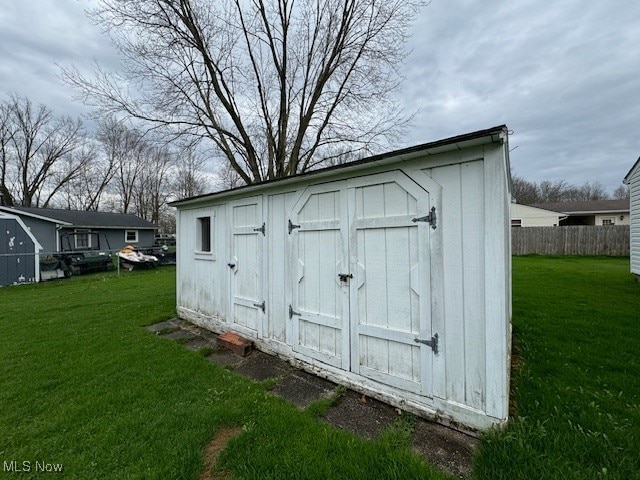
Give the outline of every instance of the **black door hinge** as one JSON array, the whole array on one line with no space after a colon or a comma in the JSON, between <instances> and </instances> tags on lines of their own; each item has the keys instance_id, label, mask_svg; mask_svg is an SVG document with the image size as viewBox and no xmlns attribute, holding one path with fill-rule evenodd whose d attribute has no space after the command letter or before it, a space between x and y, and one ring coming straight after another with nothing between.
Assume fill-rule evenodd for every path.
<instances>
[{"instance_id":1,"label":"black door hinge","mask_svg":"<svg viewBox=\"0 0 640 480\"><path fill-rule=\"evenodd\" d=\"M414 339L415 342L418 343L424 344L432 348L434 354L438 354L438 333L434 334L430 340L426 340L417 338Z\"/></svg>"},{"instance_id":2,"label":"black door hinge","mask_svg":"<svg viewBox=\"0 0 640 480\"><path fill-rule=\"evenodd\" d=\"M288 231L289 235L291 234L292 230L301 228L301 225L297 225L292 223L290 219L288 221Z\"/></svg>"},{"instance_id":3,"label":"black door hinge","mask_svg":"<svg viewBox=\"0 0 640 480\"><path fill-rule=\"evenodd\" d=\"M254 303L253 305L256 307L260 308L263 312L264 314L266 311L266 301L264 301L260 304Z\"/></svg>"},{"instance_id":4,"label":"black door hinge","mask_svg":"<svg viewBox=\"0 0 640 480\"><path fill-rule=\"evenodd\" d=\"M265 236L266 234L266 226L264 222L263 222L262 226L257 228L254 228L253 231L260 232Z\"/></svg>"},{"instance_id":5,"label":"black door hinge","mask_svg":"<svg viewBox=\"0 0 640 480\"><path fill-rule=\"evenodd\" d=\"M289 318L291 319L294 315L299 316L301 315L301 313L294 311L292 306L290 303L289 308Z\"/></svg>"},{"instance_id":6,"label":"black door hinge","mask_svg":"<svg viewBox=\"0 0 640 480\"><path fill-rule=\"evenodd\" d=\"M436 210L435 205L433 208L432 206L430 213L426 216L414 218L411 220L415 223L416 222L426 222L430 224L433 229L435 229L437 225L437 221Z\"/></svg>"}]
</instances>

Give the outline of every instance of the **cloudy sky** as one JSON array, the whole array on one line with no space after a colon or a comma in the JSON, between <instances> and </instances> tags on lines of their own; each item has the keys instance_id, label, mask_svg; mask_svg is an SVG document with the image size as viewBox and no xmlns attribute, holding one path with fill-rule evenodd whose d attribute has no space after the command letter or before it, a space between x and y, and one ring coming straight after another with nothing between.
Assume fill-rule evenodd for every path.
<instances>
[{"instance_id":1,"label":"cloudy sky","mask_svg":"<svg viewBox=\"0 0 640 480\"><path fill-rule=\"evenodd\" d=\"M607 2L516 0L432 0L416 20L409 47L413 50L405 66L406 79L401 96L408 110L418 110L414 124L400 147L416 144L504 124L513 132L510 140L512 171L532 181L563 179L575 184L598 181L611 191L618 185L640 154L640 2L636 0L611 0ZM95 59L109 68L117 67L118 61L105 36L87 21L83 10L96 3L88 0L0 0L0 94L11 92L47 105L57 113L78 116L88 111L72 100L74 92L58 79L58 65L74 65L88 73Z\"/></svg>"}]
</instances>

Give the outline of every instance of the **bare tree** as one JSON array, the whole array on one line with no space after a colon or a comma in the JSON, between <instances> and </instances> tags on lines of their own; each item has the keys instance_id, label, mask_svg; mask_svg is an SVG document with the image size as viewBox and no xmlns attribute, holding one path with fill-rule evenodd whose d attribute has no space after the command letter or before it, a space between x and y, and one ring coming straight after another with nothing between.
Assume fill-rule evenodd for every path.
<instances>
[{"instance_id":1,"label":"bare tree","mask_svg":"<svg viewBox=\"0 0 640 480\"><path fill-rule=\"evenodd\" d=\"M538 186L539 193L541 198L543 202L561 202L566 198L565 193L570 186L565 180L558 180L554 181L546 180L542 180Z\"/></svg>"},{"instance_id":2,"label":"bare tree","mask_svg":"<svg viewBox=\"0 0 640 480\"><path fill-rule=\"evenodd\" d=\"M176 161L172 174L173 174L173 196L179 199L191 197L205 193L209 186L209 184L204 174L205 160L197 151L195 147L184 147L175 154L179 157Z\"/></svg>"},{"instance_id":3,"label":"bare tree","mask_svg":"<svg viewBox=\"0 0 640 480\"><path fill-rule=\"evenodd\" d=\"M538 187L535 182L531 182L519 176L513 175L512 178L512 196L518 203L525 204L539 203L539 196Z\"/></svg>"},{"instance_id":4,"label":"bare tree","mask_svg":"<svg viewBox=\"0 0 640 480\"><path fill-rule=\"evenodd\" d=\"M143 154L138 160L141 167L132 185L133 200L136 214L157 224L159 222L161 209L166 203L171 194L171 191L168 180L168 173L174 160L173 156L166 146L152 146L148 145L144 150L140 149Z\"/></svg>"},{"instance_id":5,"label":"bare tree","mask_svg":"<svg viewBox=\"0 0 640 480\"><path fill-rule=\"evenodd\" d=\"M619 186L614 190L613 194L613 198L616 199L621 199L630 198L630 190L628 186L623 184Z\"/></svg>"},{"instance_id":6,"label":"bare tree","mask_svg":"<svg viewBox=\"0 0 640 480\"><path fill-rule=\"evenodd\" d=\"M111 190L118 198L117 204L110 207L128 214L133 206L135 193L135 185L145 166L144 162L149 148L141 132L128 126L112 117L108 117L101 122L97 136L109 164L113 170L111 186Z\"/></svg>"},{"instance_id":7,"label":"bare tree","mask_svg":"<svg viewBox=\"0 0 640 480\"><path fill-rule=\"evenodd\" d=\"M55 199L54 204L67 209L97 211L101 209L103 197L113 179L117 166L116 159L101 143L91 139L87 139L84 144L69 156L64 163L63 171L73 171L80 162L84 167L76 171L73 180L65 184ZM103 134L104 124L99 128L98 137ZM84 161L79 162L75 159L79 156L84 157Z\"/></svg>"},{"instance_id":8,"label":"bare tree","mask_svg":"<svg viewBox=\"0 0 640 480\"><path fill-rule=\"evenodd\" d=\"M167 145L156 142L148 132L144 133L110 116L101 123L97 137L107 159L108 172L111 172L109 179L102 177L106 182L110 180L110 191L114 196L109 205L110 209L126 213L134 213L157 224L162 209L171 195L171 188L169 180L169 173L175 162L174 156Z\"/></svg>"},{"instance_id":9,"label":"bare tree","mask_svg":"<svg viewBox=\"0 0 640 480\"><path fill-rule=\"evenodd\" d=\"M75 178L88 159L83 156L69 157L84 140L81 121L67 117L55 118L51 110L43 105L35 107L29 99L13 96L0 107L0 149L0 189L7 205L14 205L47 207L58 191L66 184ZM62 168L65 161L72 161L74 168Z\"/></svg>"},{"instance_id":10,"label":"bare tree","mask_svg":"<svg viewBox=\"0 0 640 480\"><path fill-rule=\"evenodd\" d=\"M215 188L219 191L233 189L242 186L246 184L237 171L232 168L231 164L227 162L222 162L217 169L217 180L215 183Z\"/></svg>"},{"instance_id":11,"label":"bare tree","mask_svg":"<svg viewBox=\"0 0 640 480\"><path fill-rule=\"evenodd\" d=\"M539 183L529 181L513 174L512 179L512 195L518 203L525 204L586 201L605 200L610 198L603 185L596 181L592 183L587 182L580 186L575 186L562 179L553 181L548 180L544 180Z\"/></svg>"},{"instance_id":12,"label":"bare tree","mask_svg":"<svg viewBox=\"0 0 640 480\"><path fill-rule=\"evenodd\" d=\"M88 79L72 68L62 69L63 79L80 89L82 99L105 113L122 112L157 126L169 126L182 135L192 135L210 140L245 184L292 175L317 167L332 152L352 153L377 150L396 137L408 119L398 109L391 96L401 80L398 67L406 55L404 49L408 28L424 0L225 0L214 2L206 0L103 0L91 14L92 19L106 30L125 61L125 72L118 76L97 67L95 79Z\"/></svg>"},{"instance_id":13,"label":"bare tree","mask_svg":"<svg viewBox=\"0 0 640 480\"><path fill-rule=\"evenodd\" d=\"M11 122L10 112L8 104L4 103L0 105L0 195L2 202L13 206L13 198L9 189L10 151L10 144L14 134L14 127Z\"/></svg>"},{"instance_id":14,"label":"bare tree","mask_svg":"<svg viewBox=\"0 0 640 480\"><path fill-rule=\"evenodd\" d=\"M580 201L590 201L605 200L609 198L609 196L606 190L603 185L596 181L592 183L588 182L585 183L579 188L580 192Z\"/></svg>"}]
</instances>

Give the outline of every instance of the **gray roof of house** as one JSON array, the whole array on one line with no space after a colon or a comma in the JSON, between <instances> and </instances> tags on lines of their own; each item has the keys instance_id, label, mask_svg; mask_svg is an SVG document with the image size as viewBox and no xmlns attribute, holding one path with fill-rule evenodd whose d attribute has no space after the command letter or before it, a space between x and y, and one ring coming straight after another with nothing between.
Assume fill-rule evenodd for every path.
<instances>
[{"instance_id":1,"label":"gray roof of house","mask_svg":"<svg viewBox=\"0 0 640 480\"><path fill-rule=\"evenodd\" d=\"M571 214L589 214L615 212L630 212L630 200L627 198L625 199L572 202L566 202L544 203L532 204L529 206Z\"/></svg>"},{"instance_id":2,"label":"gray roof of house","mask_svg":"<svg viewBox=\"0 0 640 480\"><path fill-rule=\"evenodd\" d=\"M57 209L26 207L17 206L19 207L0 207L5 211L18 215L24 215L42 219L44 220L76 227L95 228L124 228L147 229L153 229L158 228L153 223L131 214L123 214L108 212L84 211Z\"/></svg>"}]
</instances>

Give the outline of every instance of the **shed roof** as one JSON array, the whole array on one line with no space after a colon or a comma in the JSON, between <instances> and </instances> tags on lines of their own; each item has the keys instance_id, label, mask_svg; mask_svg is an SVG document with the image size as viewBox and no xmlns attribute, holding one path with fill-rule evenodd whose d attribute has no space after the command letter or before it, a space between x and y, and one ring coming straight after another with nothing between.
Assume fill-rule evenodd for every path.
<instances>
[{"instance_id":1,"label":"shed roof","mask_svg":"<svg viewBox=\"0 0 640 480\"><path fill-rule=\"evenodd\" d=\"M419 156L428 156L502 141L506 141L508 131L505 124L487 129L473 132L380 154L343 164L331 166L316 170L306 172L283 178L269 180L236 188L187 198L172 202L168 205L178 207L198 202L203 200L225 196L243 190L252 190L267 185L293 181L311 176L320 176L339 170L356 169L361 166L384 162L388 160L400 158L415 158ZM509 167L506 171L510 173Z\"/></svg>"},{"instance_id":2,"label":"shed roof","mask_svg":"<svg viewBox=\"0 0 640 480\"><path fill-rule=\"evenodd\" d=\"M67 226L91 228L108 228L112 229L123 228L148 229L155 229L156 225L135 215L129 214L123 214L108 212L84 211L27 207L16 206L18 207L0 207L0 209L13 214L22 216L26 216Z\"/></svg>"},{"instance_id":3,"label":"shed roof","mask_svg":"<svg viewBox=\"0 0 640 480\"><path fill-rule=\"evenodd\" d=\"M571 214L593 214L600 213L623 212L629 212L630 208L630 201L628 197L626 199L573 202L553 202L533 204L529 206Z\"/></svg>"}]
</instances>

